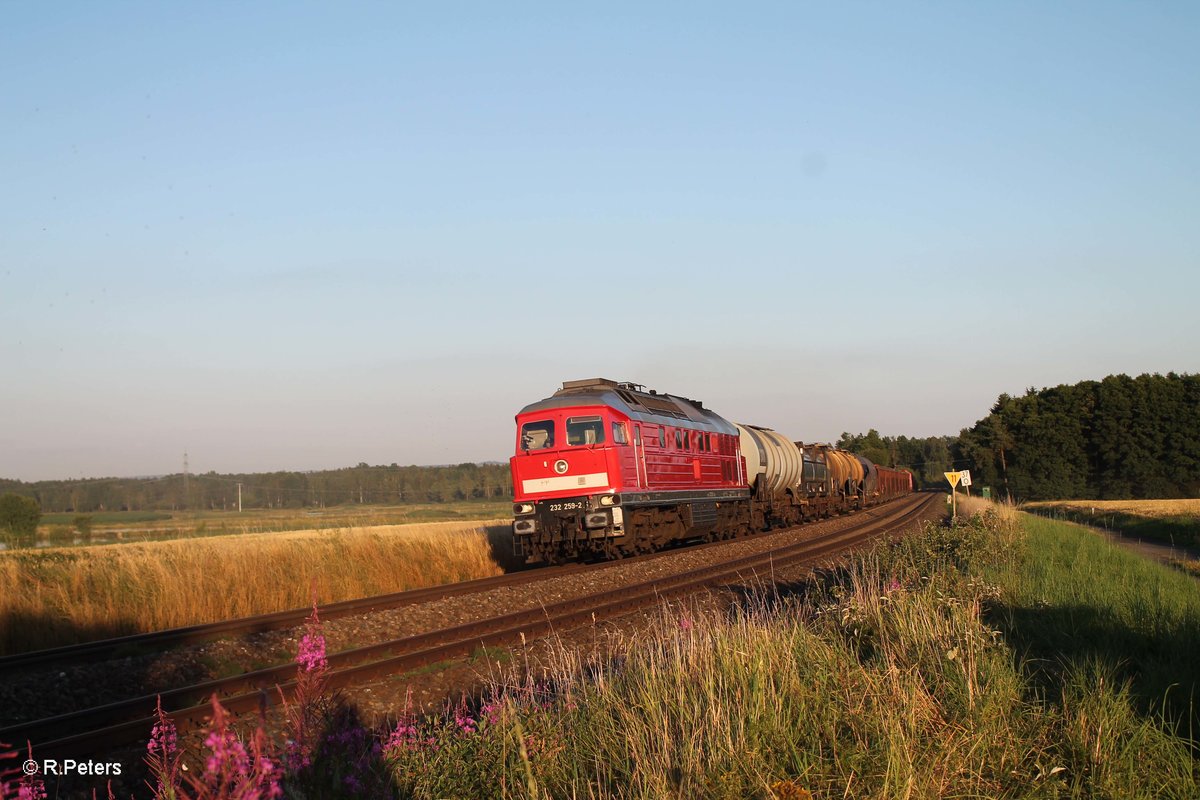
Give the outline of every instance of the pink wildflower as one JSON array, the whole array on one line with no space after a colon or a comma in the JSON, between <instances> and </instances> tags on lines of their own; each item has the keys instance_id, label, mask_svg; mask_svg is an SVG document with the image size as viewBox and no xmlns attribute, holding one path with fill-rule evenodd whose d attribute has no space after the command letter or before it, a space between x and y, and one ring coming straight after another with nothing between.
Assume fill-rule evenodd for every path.
<instances>
[{"instance_id":1,"label":"pink wildflower","mask_svg":"<svg viewBox=\"0 0 1200 800\"><path fill-rule=\"evenodd\" d=\"M17 796L18 800L46 800L47 796L43 782L39 779L26 778L22 780L18 787L18 792Z\"/></svg>"},{"instance_id":2,"label":"pink wildflower","mask_svg":"<svg viewBox=\"0 0 1200 800\"><path fill-rule=\"evenodd\" d=\"M213 723L204 745L212 752L206 762L205 775L211 778L247 777L249 768L249 758L244 747L232 731L228 729L224 710L213 696L214 712Z\"/></svg>"},{"instance_id":3,"label":"pink wildflower","mask_svg":"<svg viewBox=\"0 0 1200 800\"><path fill-rule=\"evenodd\" d=\"M39 778L29 775L22 775L17 787L17 800L46 800L47 796L43 780ZM33 760L31 743L28 743L28 760Z\"/></svg>"},{"instance_id":4,"label":"pink wildflower","mask_svg":"<svg viewBox=\"0 0 1200 800\"><path fill-rule=\"evenodd\" d=\"M164 757L169 757L177 751L177 730L173 720L166 716L161 706L161 698L159 698L156 712L157 720L152 729L147 748L149 755L160 755Z\"/></svg>"},{"instance_id":5,"label":"pink wildflower","mask_svg":"<svg viewBox=\"0 0 1200 800\"><path fill-rule=\"evenodd\" d=\"M201 776L189 778L197 800L226 800L230 798L241 800L267 800L282 797L283 791L281 786L282 770L271 756L265 733L260 725L254 733L249 751L229 728L227 713L214 694L213 699L213 718L205 744L211 752Z\"/></svg>"},{"instance_id":6,"label":"pink wildflower","mask_svg":"<svg viewBox=\"0 0 1200 800\"><path fill-rule=\"evenodd\" d=\"M689 631L693 629L693 623L689 618L685 617L680 619L679 626L683 631Z\"/></svg>"},{"instance_id":7,"label":"pink wildflower","mask_svg":"<svg viewBox=\"0 0 1200 800\"><path fill-rule=\"evenodd\" d=\"M328 669L325 640L321 628L316 602L314 598L313 611L306 624L306 631L301 640L296 662L307 672L323 672Z\"/></svg>"},{"instance_id":8,"label":"pink wildflower","mask_svg":"<svg viewBox=\"0 0 1200 800\"><path fill-rule=\"evenodd\" d=\"M496 725L499 721L502 708L503 707L501 702L493 700L481 706L480 713L481 721L485 721L489 725Z\"/></svg>"},{"instance_id":9,"label":"pink wildflower","mask_svg":"<svg viewBox=\"0 0 1200 800\"><path fill-rule=\"evenodd\" d=\"M902 587L898 580L893 577L887 586L887 591L892 592L896 591L902 588Z\"/></svg>"},{"instance_id":10,"label":"pink wildflower","mask_svg":"<svg viewBox=\"0 0 1200 800\"><path fill-rule=\"evenodd\" d=\"M182 754L178 751L176 726L163 710L160 697L156 709L156 722L152 729L145 759L150 775L155 781L154 789L156 798L168 798L174 796L178 785Z\"/></svg>"},{"instance_id":11,"label":"pink wildflower","mask_svg":"<svg viewBox=\"0 0 1200 800\"><path fill-rule=\"evenodd\" d=\"M477 722L470 714L466 707L464 702L460 701L459 705L455 708L455 723L460 732L467 733L475 733Z\"/></svg>"},{"instance_id":12,"label":"pink wildflower","mask_svg":"<svg viewBox=\"0 0 1200 800\"><path fill-rule=\"evenodd\" d=\"M325 639L322 633L315 594L312 613L307 621L304 635L301 640L296 660L299 665L293 703L284 698L289 730L289 740L286 752L288 769L294 773L312 766L314 751L318 743L321 709L325 692L328 664Z\"/></svg>"},{"instance_id":13,"label":"pink wildflower","mask_svg":"<svg viewBox=\"0 0 1200 800\"><path fill-rule=\"evenodd\" d=\"M325 671L328 667L324 636L319 633L314 634L306 633L302 639L297 657L297 663L301 665L306 672Z\"/></svg>"},{"instance_id":14,"label":"pink wildflower","mask_svg":"<svg viewBox=\"0 0 1200 800\"><path fill-rule=\"evenodd\" d=\"M419 731L413 718L406 716L400 719L390 735L384 746L384 754L390 754L395 751L403 749L412 750L417 749Z\"/></svg>"},{"instance_id":15,"label":"pink wildflower","mask_svg":"<svg viewBox=\"0 0 1200 800\"><path fill-rule=\"evenodd\" d=\"M413 751L425 749L439 750L435 737L430 736L422 739L416 718L410 711L411 705L411 692L407 695L404 713L400 718L382 748L384 757L396 757L400 751Z\"/></svg>"}]
</instances>

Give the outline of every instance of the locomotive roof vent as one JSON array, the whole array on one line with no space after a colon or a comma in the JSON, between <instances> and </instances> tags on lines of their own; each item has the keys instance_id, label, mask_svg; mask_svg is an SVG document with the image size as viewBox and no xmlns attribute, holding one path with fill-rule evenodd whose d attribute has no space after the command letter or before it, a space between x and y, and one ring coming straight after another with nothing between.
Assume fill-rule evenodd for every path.
<instances>
[{"instance_id":1,"label":"locomotive roof vent","mask_svg":"<svg viewBox=\"0 0 1200 800\"><path fill-rule=\"evenodd\" d=\"M615 381L602 378L592 378L572 381L564 381L562 389L555 393L557 395L572 392L578 392L599 389L615 389L620 385Z\"/></svg>"}]
</instances>

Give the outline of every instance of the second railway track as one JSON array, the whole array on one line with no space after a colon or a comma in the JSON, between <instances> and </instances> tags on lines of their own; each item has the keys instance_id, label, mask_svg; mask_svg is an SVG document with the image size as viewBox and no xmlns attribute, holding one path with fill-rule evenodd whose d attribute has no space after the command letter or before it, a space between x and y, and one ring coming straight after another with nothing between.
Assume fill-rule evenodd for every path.
<instances>
[{"instance_id":1,"label":"second railway track","mask_svg":"<svg viewBox=\"0 0 1200 800\"><path fill-rule=\"evenodd\" d=\"M467 654L481 646L494 646L619 616L720 583L738 580L787 564L819 560L854 544L897 529L920 517L936 500L927 495L898 501L857 514L849 527L803 541L680 573L533 608L495 616L329 655L329 685L342 688ZM256 709L275 698L273 689L289 692L294 685L296 665L287 664L12 726L0 731L0 741L31 741L42 756L78 755L138 740L148 734L157 697L181 729L201 725L211 710L204 700L215 693L229 710L242 713ZM429 600L605 566L591 565L498 576L510 581L490 579L420 591ZM368 598L343 615L379 607L380 598ZM400 593L406 602L421 602L420 594ZM349 609L352 604L336 604Z\"/></svg>"}]
</instances>

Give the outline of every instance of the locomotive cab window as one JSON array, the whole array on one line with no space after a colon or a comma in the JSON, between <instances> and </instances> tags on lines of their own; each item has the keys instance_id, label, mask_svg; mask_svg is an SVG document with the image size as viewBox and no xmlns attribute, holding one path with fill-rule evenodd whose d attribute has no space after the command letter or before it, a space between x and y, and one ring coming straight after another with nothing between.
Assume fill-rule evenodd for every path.
<instances>
[{"instance_id":1,"label":"locomotive cab window","mask_svg":"<svg viewBox=\"0 0 1200 800\"><path fill-rule=\"evenodd\" d=\"M569 417L566 422L567 442L568 446L581 446L603 444L605 440L604 422L600 416L589 416L585 417Z\"/></svg>"},{"instance_id":2,"label":"locomotive cab window","mask_svg":"<svg viewBox=\"0 0 1200 800\"><path fill-rule=\"evenodd\" d=\"M612 422L613 440L614 444L618 444L622 445L627 444L628 440L624 423L616 422Z\"/></svg>"},{"instance_id":3,"label":"locomotive cab window","mask_svg":"<svg viewBox=\"0 0 1200 800\"><path fill-rule=\"evenodd\" d=\"M521 431L521 450L531 451L550 448L554 447L554 424L552 420L529 422L523 425Z\"/></svg>"}]
</instances>

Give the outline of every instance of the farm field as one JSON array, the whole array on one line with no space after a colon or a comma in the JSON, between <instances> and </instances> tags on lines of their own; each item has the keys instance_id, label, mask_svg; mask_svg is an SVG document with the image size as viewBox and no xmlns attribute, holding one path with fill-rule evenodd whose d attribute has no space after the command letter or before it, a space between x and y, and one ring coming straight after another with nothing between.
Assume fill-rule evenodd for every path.
<instances>
[{"instance_id":1,"label":"farm field","mask_svg":"<svg viewBox=\"0 0 1200 800\"><path fill-rule=\"evenodd\" d=\"M500 574L510 549L508 521L501 519L471 521L347 527L229 535L212 538L133 543L117 547L24 549L0 553L0 654L57 646L76 642L302 607L311 604L314 591L320 603L325 603ZM298 525L295 520L275 524Z\"/></svg>"},{"instance_id":2,"label":"farm field","mask_svg":"<svg viewBox=\"0 0 1200 800\"><path fill-rule=\"evenodd\" d=\"M512 512L510 501L466 501L393 505L349 505L302 509L250 509L243 511L154 511L70 513L48 513L43 515L38 530L38 546L82 545L156 541L184 538L287 531L408 524L424 522L459 521L500 518Z\"/></svg>"},{"instance_id":3,"label":"farm field","mask_svg":"<svg viewBox=\"0 0 1200 800\"><path fill-rule=\"evenodd\" d=\"M1126 535L1149 539L1175 545L1194 546L1200 543L1200 499L1102 501L1098 500L1054 501L1027 503L1022 508L1036 514L1120 532Z\"/></svg>"}]
</instances>

